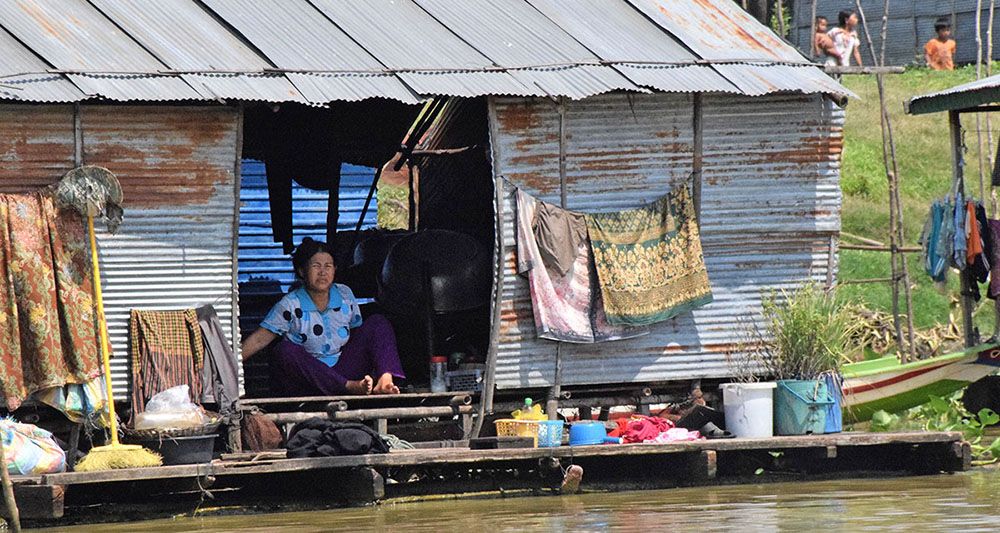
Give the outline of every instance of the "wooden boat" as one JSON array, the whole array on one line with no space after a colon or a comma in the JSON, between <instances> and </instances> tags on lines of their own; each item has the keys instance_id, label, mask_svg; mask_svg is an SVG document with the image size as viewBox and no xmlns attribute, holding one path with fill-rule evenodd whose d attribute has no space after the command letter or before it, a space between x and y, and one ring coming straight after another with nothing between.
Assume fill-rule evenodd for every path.
<instances>
[{"instance_id":1,"label":"wooden boat","mask_svg":"<svg viewBox=\"0 0 1000 533\"><path fill-rule=\"evenodd\" d=\"M892 413L901 411L926 403L929 396L947 396L1000 369L1000 344L983 344L960 352L938 356L901 365L896 357L892 356L846 365L842 368L843 381L843 414L845 423L870 420L873 413L882 410Z\"/></svg>"}]
</instances>

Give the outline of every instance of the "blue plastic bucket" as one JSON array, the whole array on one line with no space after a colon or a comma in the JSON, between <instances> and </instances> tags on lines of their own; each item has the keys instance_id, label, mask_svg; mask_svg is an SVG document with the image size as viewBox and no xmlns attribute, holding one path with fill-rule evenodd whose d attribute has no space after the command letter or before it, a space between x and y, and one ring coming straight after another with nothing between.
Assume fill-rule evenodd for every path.
<instances>
[{"instance_id":1,"label":"blue plastic bucket","mask_svg":"<svg viewBox=\"0 0 1000 533\"><path fill-rule=\"evenodd\" d=\"M537 447L557 447L561 446L563 434L563 421L559 420L546 420L539 421Z\"/></svg>"},{"instance_id":2,"label":"blue plastic bucket","mask_svg":"<svg viewBox=\"0 0 1000 533\"><path fill-rule=\"evenodd\" d=\"M826 419L824 433L837 433L841 432L843 427L842 420L842 376L835 374L825 374L824 378L830 398L834 401L827 408Z\"/></svg>"},{"instance_id":3,"label":"blue plastic bucket","mask_svg":"<svg viewBox=\"0 0 1000 533\"><path fill-rule=\"evenodd\" d=\"M828 407L833 404L833 400L829 397L826 381L821 380L778 380L775 395L775 433L779 435L792 435L821 434L825 432Z\"/></svg>"}]
</instances>

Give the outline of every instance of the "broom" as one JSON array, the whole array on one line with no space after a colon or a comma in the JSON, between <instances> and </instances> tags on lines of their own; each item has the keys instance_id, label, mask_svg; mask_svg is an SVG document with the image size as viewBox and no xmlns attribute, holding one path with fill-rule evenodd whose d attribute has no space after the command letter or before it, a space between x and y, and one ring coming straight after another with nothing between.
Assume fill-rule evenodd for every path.
<instances>
[{"instance_id":1,"label":"broom","mask_svg":"<svg viewBox=\"0 0 1000 533\"><path fill-rule=\"evenodd\" d=\"M118 436L118 426L113 397L106 321L102 297L101 282L94 226L94 215L101 213L110 218L109 225L114 230L121 221L121 210L119 206L122 200L121 188L115 176L109 171L100 167L84 166L70 171L60 182L56 190L56 196L62 204L75 208L87 217L93 275L94 291L99 330L101 353L105 379L111 444L92 448L88 454L76 464L75 470L79 472L157 466L162 465L162 457L138 445L120 444Z\"/></svg>"}]
</instances>

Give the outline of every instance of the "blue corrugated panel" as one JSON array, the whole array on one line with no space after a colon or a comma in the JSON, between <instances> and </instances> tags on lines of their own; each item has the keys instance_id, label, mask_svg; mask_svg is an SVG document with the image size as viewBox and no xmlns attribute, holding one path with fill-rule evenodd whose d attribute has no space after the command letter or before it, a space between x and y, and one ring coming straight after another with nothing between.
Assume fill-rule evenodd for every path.
<instances>
[{"instance_id":1,"label":"blue corrugated panel","mask_svg":"<svg viewBox=\"0 0 1000 533\"><path fill-rule=\"evenodd\" d=\"M273 241L265 168L262 161L243 160L240 197L239 254L239 280L241 284L253 278L265 278L279 282L284 292L294 278L289 257L282 252L281 244ZM294 241L297 245L306 235L318 240L326 240L327 192L312 190L293 183L293 219ZM340 190L340 209L338 231L353 230L360 214L374 174L373 168L344 164L342 168ZM373 227L376 223L377 204L375 197L364 220L363 228Z\"/></svg>"}]
</instances>

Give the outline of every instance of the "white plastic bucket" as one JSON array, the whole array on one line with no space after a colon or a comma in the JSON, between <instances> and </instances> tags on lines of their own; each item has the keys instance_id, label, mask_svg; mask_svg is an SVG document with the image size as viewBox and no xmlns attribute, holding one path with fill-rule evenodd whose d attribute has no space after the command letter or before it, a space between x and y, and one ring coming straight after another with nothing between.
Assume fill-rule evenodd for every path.
<instances>
[{"instance_id":1,"label":"white plastic bucket","mask_svg":"<svg viewBox=\"0 0 1000 533\"><path fill-rule=\"evenodd\" d=\"M750 438L764 438L773 436L773 394L777 384L771 381L762 383L729 383L721 385L726 423L726 429L737 437Z\"/></svg>"}]
</instances>

